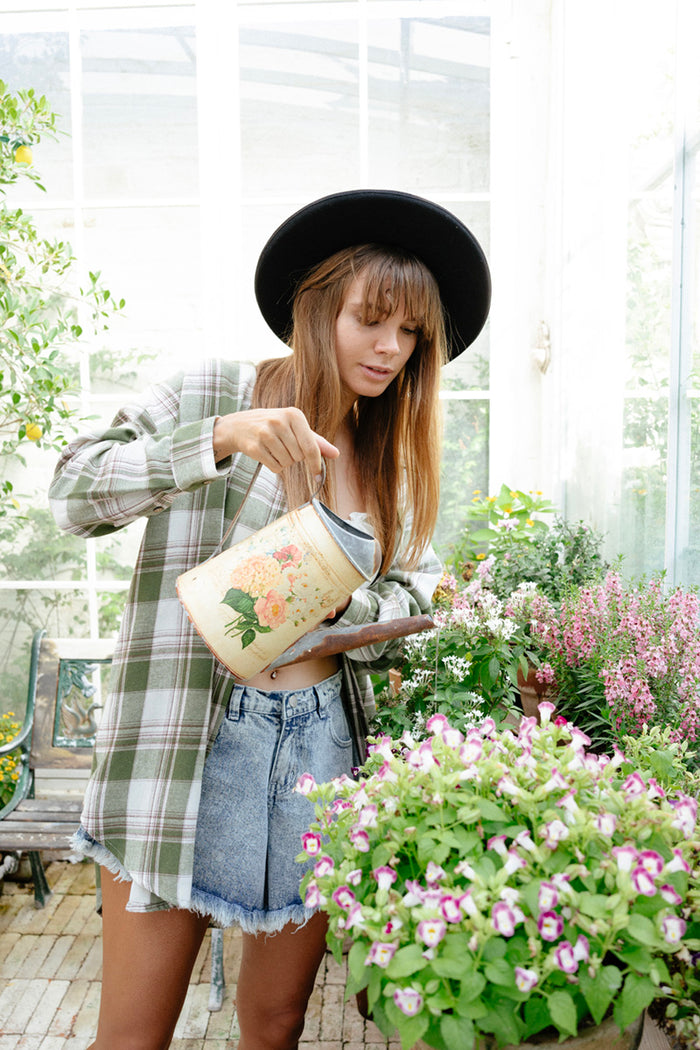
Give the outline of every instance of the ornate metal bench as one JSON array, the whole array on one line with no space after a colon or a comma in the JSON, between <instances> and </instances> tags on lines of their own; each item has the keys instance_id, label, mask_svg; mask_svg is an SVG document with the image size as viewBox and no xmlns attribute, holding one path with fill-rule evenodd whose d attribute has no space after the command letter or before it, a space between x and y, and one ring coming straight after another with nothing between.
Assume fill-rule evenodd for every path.
<instances>
[{"instance_id":1,"label":"ornate metal bench","mask_svg":"<svg viewBox=\"0 0 700 1050\"><path fill-rule=\"evenodd\" d=\"M13 796L0 811L0 853L11 855L26 852L30 861L36 907L43 907L51 893L41 857L41 850L64 851L70 849L70 839L79 826L83 793L90 767L99 711L105 694L114 642L79 639L48 639L43 631L37 631L33 637L26 711L21 730L14 740L0 747L0 756L20 749L20 774ZM222 930L212 930L212 965L209 1010L221 1009L224 987Z\"/></svg>"}]
</instances>

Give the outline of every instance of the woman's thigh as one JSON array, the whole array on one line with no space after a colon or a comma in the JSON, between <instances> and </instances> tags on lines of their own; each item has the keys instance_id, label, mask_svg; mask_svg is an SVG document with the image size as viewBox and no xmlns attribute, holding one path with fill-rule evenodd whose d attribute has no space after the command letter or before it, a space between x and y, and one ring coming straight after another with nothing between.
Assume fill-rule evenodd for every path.
<instances>
[{"instance_id":1,"label":"woman's thigh","mask_svg":"<svg viewBox=\"0 0 700 1050\"><path fill-rule=\"evenodd\" d=\"M131 884L117 880L107 869L102 868L103 969L101 1002L95 1050L164 1050L168 1047L183 1004L194 963L209 923L208 918L183 909L137 913L125 911Z\"/></svg>"}]
</instances>

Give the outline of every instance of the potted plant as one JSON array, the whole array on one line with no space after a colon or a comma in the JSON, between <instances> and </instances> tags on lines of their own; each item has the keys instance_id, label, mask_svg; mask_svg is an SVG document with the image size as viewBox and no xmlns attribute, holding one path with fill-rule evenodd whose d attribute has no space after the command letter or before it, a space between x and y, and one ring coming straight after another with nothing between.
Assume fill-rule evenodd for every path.
<instances>
[{"instance_id":1,"label":"potted plant","mask_svg":"<svg viewBox=\"0 0 700 1050\"><path fill-rule=\"evenodd\" d=\"M694 742L700 739L700 601L696 593L679 587L667 591L660 575L639 582L625 583L618 572L609 572L602 581L572 590L557 609L540 604L539 613L530 620L532 639L539 642L539 681L556 686L558 714L573 721L592 738L594 749L604 750L621 741L625 734L637 736L644 727L663 726L671 731L671 739Z\"/></svg>"},{"instance_id":2,"label":"potted plant","mask_svg":"<svg viewBox=\"0 0 700 1050\"><path fill-rule=\"evenodd\" d=\"M398 737L405 731L420 732L434 713L449 715L451 724L459 730L490 714L499 722L515 710L518 693L518 671L528 666L539 646L530 639L528 618L521 613L517 594L510 603L503 602L484 586L478 569L469 585L460 585L453 575L445 572L433 596L435 629L408 637L402 643L399 658L387 681L380 678L377 693L377 714L371 729L379 734Z\"/></svg>"},{"instance_id":3,"label":"potted plant","mask_svg":"<svg viewBox=\"0 0 700 1050\"><path fill-rule=\"evenodd\" d=\"M483 498L477 493L467 514L469 522L449 561L455 575L469 581L478 572L483 585L504 601L523 581L536 584L539 592L557 605L566 591L600 577L608 567L601 554L604 535L582 521L571 523L558 514L554 505L539 493L526 493L503 484L498 495ZM542 514L554 516L551 524L542 518Z\"/></svg>"},{"instance_id":4,"label":"potted plant","mask_svg":"<svg viewBox=\"0 0 700 1050\"><path fill-rule=\"evenodd\" d=\"M304 837L301 859L309 865L302 891L308 904L322 908L329 918L329 944L338 958L345 938L353 939L348 956L348 993L366 989L372 1017L387 1037L397 1028L404 1050L420 1042L440 1050L467 1050L481 1044L518 1044L551 1031L560 1040L612 1016L614 1025L626 1030L653 1001L683 1002L688 954L700 948L697 800L681 791L666 793L656 780L628 766L619 750L612 759L587 753L588 737L570 723L551 719L553 704L542 703L539 719L523 719L518 730L498 729L491 718L462 734L439 713L428 721L424 738L376 739L356 782L345 776L322 786L303 775L297 788L316 804L316 819Z\"/></svg>"}]
</instances>

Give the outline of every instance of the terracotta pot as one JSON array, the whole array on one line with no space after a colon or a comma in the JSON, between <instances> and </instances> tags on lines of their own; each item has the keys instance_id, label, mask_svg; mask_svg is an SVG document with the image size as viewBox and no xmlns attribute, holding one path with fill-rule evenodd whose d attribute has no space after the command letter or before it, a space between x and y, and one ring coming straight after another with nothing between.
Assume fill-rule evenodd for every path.
<instances>
[{"instance_id":1,"label":"terracotta pot","mask_svg":"<svg viewBox=\"0 0 700 1050\"><path fill-rule=\"evenodd\" d=\"M503 1047L502 1050L637 1050L641 1040L644 1026L644 1012L621 1033L611 1016L598 1025L585 1029L577 1035L566 1039L560 1042L556 1035L546 1038L533 1037L533 1041L520 1044L516 1047L510 1046ZM490 1050L495 1044L485 1039L477 1042L475 1050ZM425 1042L419 1041L412 1050L432 1050Z\"/></svg>"},{"instance_id":2,"label":"terracotta pot","mask_svg":"<svg viewBox=\"0 0 700 1050\"><path fill-rule=\"evenodd\" d=\"M556 694L552 687L537 680L535 667L530 666L528 672L527 679L518 667L517 678L523 712L526 717L535 717L539 719L538 704L545 700L554 701Z\"/></svg>"}]
</instances>

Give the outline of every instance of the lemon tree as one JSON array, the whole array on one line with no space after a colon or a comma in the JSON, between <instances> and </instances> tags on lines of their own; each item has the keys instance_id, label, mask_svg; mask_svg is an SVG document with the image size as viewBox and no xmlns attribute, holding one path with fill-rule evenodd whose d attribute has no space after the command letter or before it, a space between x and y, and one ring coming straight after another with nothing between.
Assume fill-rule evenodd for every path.
<instances>
[{"instance_id":1,"label":"lemon tree","mask_svg":"<svg viewBox=\"0 0 700 1050\"><path fill-rule=\"evenodd\" d=\"M78 367L74 350L85 332L97 332L107 327L109 317L122 306L101 283L99 272L91 273L81 283L70 243L43 238L32 218L20 208L7 205L7 188L25 178L44 191L39 172L42 139L58 137L57 118L45 97L30 89L13 92L0 79L0 456L24 463L23 449L32 445L57 449L64 445L74 412L66 398L78 387ZM16 505L12 483L6 478L0 482L0 518L12 512Z\"/></svg>"}]
</instances>

